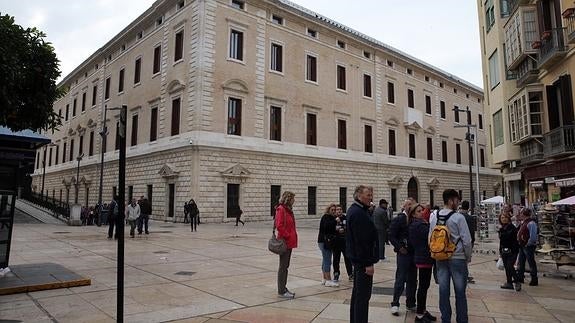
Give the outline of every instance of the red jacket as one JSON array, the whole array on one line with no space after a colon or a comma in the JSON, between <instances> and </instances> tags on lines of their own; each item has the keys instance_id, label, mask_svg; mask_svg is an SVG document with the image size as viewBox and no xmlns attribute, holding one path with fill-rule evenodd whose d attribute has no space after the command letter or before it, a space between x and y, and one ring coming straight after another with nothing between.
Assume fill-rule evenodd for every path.
<instances>
[{"instance_id":1,"label":"red jacket","mask_svg":"<svg viewBox=\"0 0 575 323\"><path fill-rule=\"evenodd\" d=\"M287 248L290 249L297 248L298 240L295 224L295 218L293 214L292 210L285 206L280 204L276 209L275 221L275 225L277 230L277 238L285 240Z\"/></svg>"}]
</instances>

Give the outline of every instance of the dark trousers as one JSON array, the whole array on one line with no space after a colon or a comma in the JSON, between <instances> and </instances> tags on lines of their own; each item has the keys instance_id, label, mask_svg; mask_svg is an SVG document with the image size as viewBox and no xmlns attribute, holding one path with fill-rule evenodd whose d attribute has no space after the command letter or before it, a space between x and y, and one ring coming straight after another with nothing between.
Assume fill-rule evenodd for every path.
<instances>
[{"instance_id":1,"label":"dark trousers","mask_svg":"<svg viewBox=\"0 0 575 323\"><path fill-rule=\"evenodd\" d=\"M191 226L191 231L197 231L197 226L199 219L199 217L197 216L191 216L190 222Z\"/></svg>"},{"instance_id":2,"label":"dark trousers","mask_svg":"<svg viewBox=\"0 0 575 323\"><path fill-rule=\"evenodd\" d=\"M427 293L430 286L431 279L433 270L433 268L417 268L419 278L418 282L417 295L417 314L424 314L426 311L426 305Z\"/></svg>"},{"instance_id":3,"label":"dark trousers","mask_svg":"<svg viewBox=\"0 0 575 323\"><path fill-rule=\"evenodd\" d=\"M345 252L346 248L345 244L345 240L341 241L338 241L338 243L333 251L333 264L334 274L336 273L340 274L340 263L341 255L343 254L344 261L346 269L346 271L349 277L353 272L353 267L350 259L346 256Z\"/></svg>"},{"instance_id":4,"label":"dark trousers","mask_svg":"<svg viewBox=\"0 0 575 323\"><path fill-rule=\"evenodd\" d=\"M278 294L283 294L288 291L286 285L287 285L288 269L290 264L292 249L287 249L287 251L279 256L279 265L277 278L278 288Z\"/></svg>"},{"instance_id":5,"label":"dark trousers","mask_svg":"<svg viewBox=\"0 0 575 323\"><path fill-rule=\"evenodd\" d=\"M385 246L387 242L386 240L387 232L387 228L381 228L383 229L378 229L378 239L379 255L379 259L381 260L385 259Z\"/></svg>"},{"instance_id":6,"label":"dark trousers","mask_svg":"<svg viewBox=\"0 0 575 323\"><path fill-rule=\"evenodd\" d=\"M235 224L237 227L239 223L242 223L243 226L245 224L244 221L241 220L241 216L237 216L236 218L236 222Z\"/></svg>"},{"instance_id":7,"label":"dark trousers","mask_svg":"<svg viewBox=\"0 0 575 323\"><path fill-rule=\"evenodd\" d=\"M188 214L186 211L184 214L184 223L188 223L190 222L189 219Z\"/></svg>"},{"instance_id":8,"label":"dark trousers","mask_svg":"<svg viewBox=\"0 0 575 323\"><path fill-rule=\"evenodd\" d=\"M402 255L398 253L397 256L397 265L395 279L393 300L390 306L400 306L399 300L405 288L406 292L406 307L412 307L416 305L417 270L414 262L413 255Z\"/></svg>"},{"instance_id":9,"label":"dark trousers","mask_svg":"<svg viewBox=\"0 0 575 323\"><path fill-rule=\"evenodd\" d=\"M518 278L517 273L514 267L515 262L517 258L518 253L511 252L509 253L502 253L501 256L504 264L506 277L506 282L510 284L515 282L519 282L521 280L519 279Z\"/></svg>"},{"instance_id":10,"label":"dark trousers","mask_svg":"<svg viewBox=\"0 0 575 323\"><path fill-rule=\"evenodd\" d=\"M354 268L354 284L352 292L350 308L350 323L367 323L369 315L369 302L372 293L373 277L366 274L365 267L356 265Z\"/></svg>"},{"instance_id":11,"label":"dark trousers","mask_svg":"<svg viewBox=\"0 0 575 323\"><path fill-rule=\"evenodd\" d=\"M147 235L149 233L148 229L149 215L145 214L141 214L138 220L138 233L141 234L143 230L144 228Z\"/></svg>"},{"instance_id":12,"label":"dark trousers","mask_svg":"<svg viewBox=\"0 0 575 323\"><path fill-rule=\"evenodd\" d=\"M127 220L129 225L130 225L130 236L132 237L136 236L135 235L136 224L138 220L137 219L135 220Z\"/></svg>"},{"instance_id":13,"label":"dark trousers","mask_svg":"<svg viewBox=\"0 0 575 323\"><path fill-rule=\"evenodd\" d=\"M530 269L530 274L532 279L537 279L537 265L535 259L535 252L536 246L532 245L533 246L527 246L520 248L518 259L518 277L521 282L524 278L525 266L525 262L527 261L529 265Z\"/></svg>"},{"instance_id":14,"label":"dark trousers","mask_svg":"<svg viewBox=\"0 0 575 323\"><path fill-rule=\"evenodd\" d=\"M109 226L108 233L108 238L110 239L114 236L116 239L117 237L117 229L116 232L115 236L114 234L114 228L116 225L116 219L112 218L110 218L108 222Z\"/></svg>"}]
</instances>

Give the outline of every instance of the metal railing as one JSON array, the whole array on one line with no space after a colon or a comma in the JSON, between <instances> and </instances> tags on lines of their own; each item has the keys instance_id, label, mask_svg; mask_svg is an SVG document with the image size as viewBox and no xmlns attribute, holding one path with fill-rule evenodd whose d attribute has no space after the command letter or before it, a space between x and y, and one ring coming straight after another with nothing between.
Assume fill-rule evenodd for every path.
<instances>
[{"instance_id":1,"label":"metal railing","mask_svg":"<svg viewBox=\"0 0 575 323\"><path fill-rule=\"evenodd\" d=\"M27 193L29 194L23 194L22 198L32 203L42 207L52 212L55 217L59 217L61 216L68 219L70 215L70 205L67 203L50 197L46 195L42 195L38 193L32 192Z\"/></svg>"},{"instance_id":2,"label":"metal railing","mask_svg":"<svg viewBox=\"0 0 575 323\"><path fill-rule=\"evenodd\" d=\"M537 64L537 60L529 56L519 65L515 71L517 76L517 87L520 88L528 84L535 82L538 78L539 72Z\"/></svg>"},{"instance_id":3,"label":"metal railing","mask_svg":"<svg viewBox=\"0 0 575 323\"><path fill-rule=\"evenodd\" d=\"M521 160L522 164L526 164L538 161L543 160L544 156L544 152L543 145L539 141L535 140L531 140L521 144L520 147L520 152Z\"/></svg>"},{"instance_id":4,"label":"metal railing","mask_svg":"<svg viewBox=\"0 0 575 323\"><path fill-rule=\"evenodd\" d=\"M568 16L564 21L566 22L566 37L569 43L574 42L575 42L575 15L570 15L572 16Z\"/></svg>"},{"instance_id":5,"label":"metal railing","mask_svg":"<svg viewBox=\"0 0 575 323\"><path fill-rule=\"evenodd\" d=\"M540 51L539 62L539 66L543 69L546 64L551 64L554 58L555 58L560 54L565 54L567 47L565 43L564 35L566 28L556 28L551 30L545 31L542 34Z\"/></svg>"},{"instance_id":6,"label":"metal railing","mask_svg":"<svg viewBox=\"0 0 575 323\"><path fill-rule=\"evenodd\" d=\"M503 18L508 17L521 5L529 4L529 0L500 0L501 16Z\"/></svg>"},{"instance_id":7,"label":"metal railing","mask_svg":"<svg viewBox=\"0 0 575 323\"><path fill-rule=\"evenodd\" d=\"M571 153L575 152L575 125L570 125L557 128L549 132L544 135L545 144L544 151L544 155L547 157L567 153Z\"/></svg>"}]
</instances>

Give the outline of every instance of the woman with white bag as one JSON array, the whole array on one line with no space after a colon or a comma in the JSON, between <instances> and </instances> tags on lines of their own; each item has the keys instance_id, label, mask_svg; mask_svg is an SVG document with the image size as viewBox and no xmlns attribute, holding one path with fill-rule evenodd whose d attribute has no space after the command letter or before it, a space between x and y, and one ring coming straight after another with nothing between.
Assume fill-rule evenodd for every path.
<instances>
[{"instance_id":1,"label":"woman with white bag","mask_svg":"<svg viewBox=\"0 0 575 323\"><path fill-rule=\"evenodd\" d=\"M514 289L517 291L521 291L521 284L518 279L514 266L519 250L519 245L517 239L517 228L511 221L510 213L502 212L499 217L499 221L501 226L499 230L499 236L500 242L499 251L501 259L503 263L506 275L506 283L500 286L503 289Z\"/></svg>"}]
</instances>

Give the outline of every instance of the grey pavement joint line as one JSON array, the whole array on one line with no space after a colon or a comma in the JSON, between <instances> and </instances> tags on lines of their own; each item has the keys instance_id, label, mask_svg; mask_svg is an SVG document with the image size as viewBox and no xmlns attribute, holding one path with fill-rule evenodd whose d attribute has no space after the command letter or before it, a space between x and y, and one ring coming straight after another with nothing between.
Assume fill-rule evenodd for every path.
<instances>
[{"instance_id":1,"label":"grey pavement joint line","mask_svg":"<svg viewBox=\"0 0 575 323\"><path fill-rule=\"evenodd\" d=\"M28 294L33 302L52 322L57 323L58 323L58 320L54 317L41 305L39 301L29 294Z\"/></svg>"}]
</instances>

